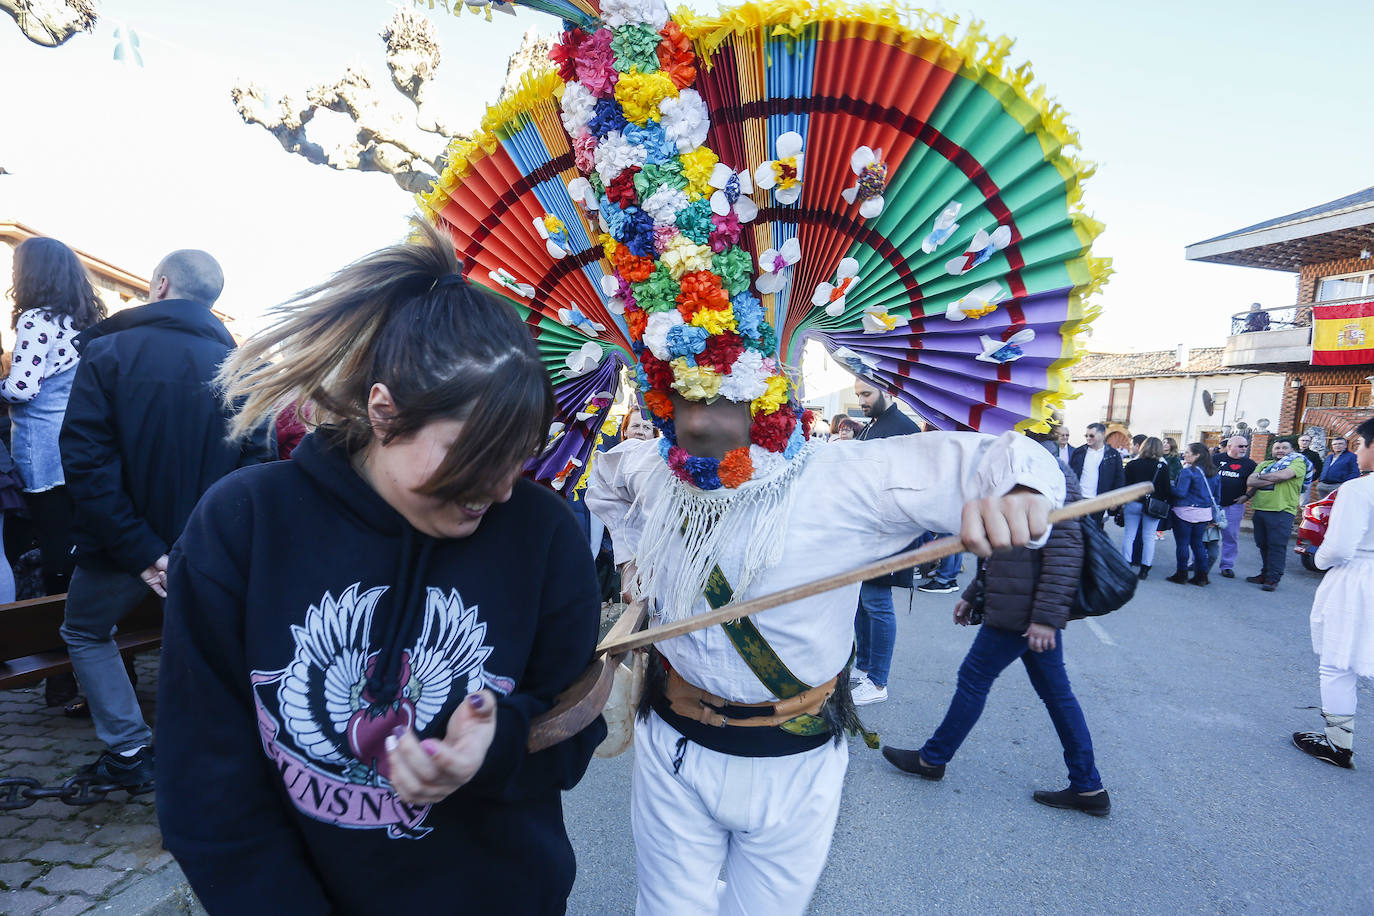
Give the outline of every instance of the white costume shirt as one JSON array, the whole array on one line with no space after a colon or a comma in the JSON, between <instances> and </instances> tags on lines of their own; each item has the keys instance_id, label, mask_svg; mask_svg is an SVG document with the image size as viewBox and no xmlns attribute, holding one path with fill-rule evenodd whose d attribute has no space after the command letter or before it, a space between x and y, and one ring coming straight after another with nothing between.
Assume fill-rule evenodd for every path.
<instances>
[{"instance_id":1,"label":"white costume shirt","mask_svg":"<svg viewBox=\"0 0 1374 916\"><path fill-rule=\"evenodd\" d=\"M846 441L815 449L792 482L781 560L757 573L739 601L845 571L898 552L922 531L960 531L963 505L977 498L1003 495L1019 484L1035 489L1062 506L1066 483L1055 459L1038 443L1011 432L998 438L976 433L923 433L872 441ZM686 486L670 473L654 441L627 441L596 458L586 492L587 508L605 523L614 541L617 564L636 558L646 522L658 500L670 498L672 487ZM822 684L841 672L850 654L859 583L765 611L752 619L790 671L808 685ZM719 625L657 644L659 650L688 682L725 698L746 704L775 700L747 666ZM715 560L731 583L738 583L746 545L731 542ZM765 481L750 481L737 490L711 491L727 499ZM694 614L710 610L704 596L690 610Z\"/></svg>"},{"instance_id":2,"label":"white costume shirt","mask_svg":"<svg viewBox=\"0 0 1374 916\"><path fill-rule=\"evenodd\" d=\"M1090 498L1098 495L1099 475L1100 467L1106 452L1106 446L1095 449L1089 446L1085 452L1082 472L1080 477L1081 491L1084 498Z\"/></svg>"}]
</instances>

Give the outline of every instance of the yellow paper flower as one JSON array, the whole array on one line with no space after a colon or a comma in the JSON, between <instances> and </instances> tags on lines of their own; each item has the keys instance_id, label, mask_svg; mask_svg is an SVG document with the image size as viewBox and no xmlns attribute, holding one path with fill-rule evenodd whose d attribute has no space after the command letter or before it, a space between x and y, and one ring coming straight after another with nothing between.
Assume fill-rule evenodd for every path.
<instances>
[{"instance_id":1,"label":"yellow paper flower","mask_svg":"<svg viewBox=\"0 0 1374 916\"><path fill-rule=\"evenodd\" d=\"M604 255L607 260L611 260L613 257L619 244L615 238L606 233L602 233L597 237L597 242L603 249Z\"/></svg>"},{"instance_id":2,"label":"yellow paper flower","mask_svg":"<svg viewBox=\"0 0 1374 916\"><path fill-rule=\"evenodd\" d=\"M689 237L680 234L674 237L661 256L661 261L668 270L673 279L680 280L684 274L704 270L710 270L712 266L713 251L708 247L696 244Z\"/></svg>"},{"instance_id":3,"label":"yellow paper flower","mask_svg":"<svg viewBox=\"0 0 1374 916\"><path fill-rule=\"evenodd\" d=\"M722 310L710 308L702 308L695 313L689 323L693 326L700 327L706 330L708 334L714 335L737 330L737 325L732 306Z\"/></svg>"},{"instance_id":4,"label":"yellow paper flower","mask_svg":"<svg viewBox=\"0 0 1374 916\"><path fill-rule=\"evenodd\" d=\"M689 400L703 401L712 399L718 395L723 379L721 375L710 368L689 364L686 358L679 357L671 360L670 365L674 372L674 380L672 387L683 397Z\"/></svg>"},{"instance_id":5,"label":"yellow paper flower","mask_svg":"<svg viewBox=\"0 0 1374 916\"><path fill-rule=\"evenodd\" d=\"M751 415L756 415L760 413L770 413L778 409L788 401L789 383L784 375L773 375L768 379L766 392L751 403Z\"/></svg>"},{"instance_id":6,"label":"yellow paper flower","mask_svg":"<svg viewBox=\"0 0 1374 916\"><path fill-rule=\"evenodd\" d=\"M688 180L687 193L691 200L707 198L716 190L709 184L714 167L719 161L717 154L707 146L702 146L680 156L683 176Z\"/></svg>"},{"instance_id":7,"label":"yellow paper flower","mask_svg":"<svg viewBox=\"0 0 1374 916\"><path fill-rule=\"evenodd\" d=\"M659 117L659 105L666 98L676 98L679 90L667 74L662 72L646 75L632 70L620 76L615 88L615 99L621 106L627 121L643 127L648 121Z\"/></svg>"},{"instance_id":8,"label":"yellow paper flower","mask_svg":"<svg viewBox=\"0 0 1374 916\"><path fill-rule=\"evenodd\" d=\"M550 214L544 216L544 226L551 236L552 235L563 232L565 228L564 223L556 216Z\"/></svg>"}]
</instances>

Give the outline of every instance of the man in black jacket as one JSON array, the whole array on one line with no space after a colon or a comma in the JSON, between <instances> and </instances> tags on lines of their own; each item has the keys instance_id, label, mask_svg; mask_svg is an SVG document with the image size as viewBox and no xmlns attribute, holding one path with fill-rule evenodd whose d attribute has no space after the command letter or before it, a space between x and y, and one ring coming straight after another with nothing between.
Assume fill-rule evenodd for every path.
<instances>
[{"instance_id":1,"label":"man in black jacket","mask_svg":"<svg viewBox=\"0 0 1374 916\"><path fill-rule=\"evenodd\" d=\"M224 284L220 266L205 251L181 250L166 256L154 271L149 304L123 311L79 334L73 342L81 354L60 437L64 473L75 507L76 568L69 586L62 635L87 698L97 733L108 749L82 772L107 783L144 787L153 780L151 735L112 636L117 623L153 593L165 598L167 555L201 495L218 479L241 465L272 460L271 440L266 431L251 442L227 443L227 414L212 386L216 370L235 342L211 309Z\"/></svg>"},{"instance_id":2,"label":"man in black jacket","mask_svg":"<svg viewBox=\"0 0 1374 916\"><path fill-rule=\"evenodd\" d=\"M1090 423L1086 429L1085 444L1074 449L1068 462L1079 480L1083 497L1087 499L1124 486L1124 469L1119 453L1106 445L1106 426L1101 423ZM1100 529L1104 524L1104 514L1100 512L1091 516Z\"/></svg>"}]
</instances>

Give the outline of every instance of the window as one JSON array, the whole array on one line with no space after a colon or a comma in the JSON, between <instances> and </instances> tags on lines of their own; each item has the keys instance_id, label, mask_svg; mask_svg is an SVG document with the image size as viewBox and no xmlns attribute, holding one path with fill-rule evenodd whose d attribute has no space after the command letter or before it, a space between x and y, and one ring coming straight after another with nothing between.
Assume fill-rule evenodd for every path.
<instances>
[{"instance_id":1,"label":"window","mask_svg":"<svg viewBox=\"0 0 1374 916\"><path fill-rule=\"evenodd\" d=\"M1129 425L1133 387L1133 380L1111 382L1108 410L1108 422Z\"/></svg>"},{"instance_id":2,"label":"window","mask_svg":"<svg viewBox=\"0 0 1374 916\"><path fill-rule=\"evenodd\" d=\"M1212 391L1213 401L1213 410L1211 416L1216 418L1219 423L1224 420L1226 416L1229 397L1229 390Z\"/></svg>"},{"instance_id":3,"label":"window","mask_svg":"<svg viewBox=\"0 0 1374 916\"><path fill-rule=\"evenodd\" d=\"M1323 278L1319 281L1317 297L1318 302L1361 297L1365 295L1374 296L1374 272L1364 272Z\"/></svg>"},{"instance_id":4,"label":"window","mask_svg":"<svg viewBox=\"0 0 1374 916\"><path fill-rule=\"evenodd\" d=\"M1308 388L1304 394L1304 408L1342 408L1352 406L1355 393L1354 387L1341 387L1337 388Z\"/></svg>"}]
</instances>

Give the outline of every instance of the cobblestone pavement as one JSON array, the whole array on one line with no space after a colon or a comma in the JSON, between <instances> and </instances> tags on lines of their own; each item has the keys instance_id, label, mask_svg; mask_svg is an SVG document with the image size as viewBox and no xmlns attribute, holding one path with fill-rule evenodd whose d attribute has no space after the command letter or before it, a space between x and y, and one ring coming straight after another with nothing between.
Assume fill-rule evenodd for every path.
<instances>
[{"instance_id":1,"label":"cobblestone pavement","mask_svg":"<svg viewBox=\"0 0 1374 916\"><path fill-rule=\"evenodd\" d=\"M110 793L113 800L84 807L72 807L55 800L42 800L23 810L0 813L0 912L8 916L72 916L86 912L119 914L188 912L192 899L173 857L163 850L151 792L126 801L126 793ZM22 690L0 691L0 777L29 776L47 785L59 784L102 751L89 719L66 719L59 708L46 708L41 684ZM148 653L138 657L138 694L150 723L155 709L157 653Z\"/></svg>"}]
</instances>

